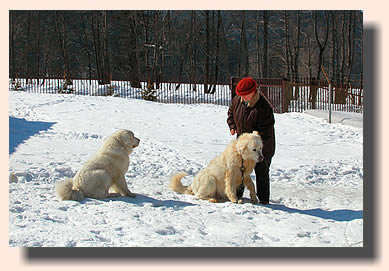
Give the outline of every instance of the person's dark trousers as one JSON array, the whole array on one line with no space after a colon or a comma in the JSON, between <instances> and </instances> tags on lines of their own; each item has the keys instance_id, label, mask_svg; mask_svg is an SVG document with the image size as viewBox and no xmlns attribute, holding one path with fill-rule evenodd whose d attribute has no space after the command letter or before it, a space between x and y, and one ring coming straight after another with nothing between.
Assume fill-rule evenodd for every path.
<instances>
[{"instance_id":1,"label":"person's dark trousers","mask_svg":"<svg viewBox=\"0 0 389 271\"><path fill-rule=\"evenodd\" d=\"M269 170L271 162L271 158L268 158L256 164L255 170L257 194L259 201L265 202L269 202L270 192L270 185Z\"/></svg>"}]
</instances>

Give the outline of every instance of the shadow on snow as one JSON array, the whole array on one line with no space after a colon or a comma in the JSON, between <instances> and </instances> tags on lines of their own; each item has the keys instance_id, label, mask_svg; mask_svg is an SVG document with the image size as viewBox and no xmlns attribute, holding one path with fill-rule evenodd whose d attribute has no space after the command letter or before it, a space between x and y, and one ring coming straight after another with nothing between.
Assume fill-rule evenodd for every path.
<instances>
[{"instance_id":1,"label":"shadow on snow","mask_svg":"<svg viewBox=\"0 0 389 271\"><path fill-rule=\"evenodd\" d=\"M324 219L328 219L337 221L342 222L351 221L357 219L363 219L363 211L361 210L350 210L346 209L338 210L330 210L330 211L317 208L315 209L303 210L287 207L283 205L274 204L268 205L266 206L270 208L272 208L270 209L284 211L290 213L295 213L317 217Z\"/></svg>"},{"instance_id":2,"label":"shadow on snow","mask_svg":"<svg viewBox=\"0 0 389 271\"><path fill-rule=\"evenodd\" d=\"M16 151L17 146L21 144L28 139L38 133L42 131L46 131L50 129L55 123L55 122L28 121L24 119L17 118L9 116L9 155Z\"/></svg>"},{"instance_id":3,"label":"shadow on snow","mask_svg":"<svg viewBox=\"0 0 389 271\"><path fill-rule=\"evenodd\" d=\"M108 198L101 200L106 202L113 201L122 201L128 203L134 204L139 206L143 206L147 204L151 204L152 207L162 207L173 208L177 209L189 206L194 206L195 204L190 203L181 201L173 200L160 200L140 194L136 194L136 198L126 197ZM86 199L82 201L94 200L96 199L92 199L86 198Z\"/></svg>"}]
</instances>

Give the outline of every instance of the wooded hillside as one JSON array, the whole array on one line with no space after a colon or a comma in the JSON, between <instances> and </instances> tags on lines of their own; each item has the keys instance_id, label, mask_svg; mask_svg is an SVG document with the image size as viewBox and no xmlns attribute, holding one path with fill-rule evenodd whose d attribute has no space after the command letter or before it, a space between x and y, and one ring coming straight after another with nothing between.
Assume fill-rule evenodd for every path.
<instances>
[{"instance_id":1,"label":"wooded hillside","mask_svg":"<svg viewBox=\"0 0 389 271\"><path fill-rule=\"evenodd\" d=\"M10 62L9 77L40 78L50 76L76 78L97 78L103 82L112 79L133 81L146 80L148 76L153 82L170 81L200 83L228 83L231 76L249 76L263 78L285 78L290 80L303 77L319 79L324 78L320 68L323 64L332 80L340 82L354 80L363 81L362 51L363 15L361 11L222 11L215 10L177 11L54 11L32 10L30 11L10 11L9 46Z\"/></svg>"}]
</instances>

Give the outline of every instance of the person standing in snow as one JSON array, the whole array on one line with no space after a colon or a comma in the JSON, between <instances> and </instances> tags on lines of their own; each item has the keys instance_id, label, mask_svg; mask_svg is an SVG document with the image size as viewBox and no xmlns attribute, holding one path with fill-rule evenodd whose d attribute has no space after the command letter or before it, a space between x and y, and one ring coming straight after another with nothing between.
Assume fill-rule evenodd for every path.
<instances>
[{"instance_id":1,"label":"person standing in snow","mask_svg":"<svg viewBox=\"0 0 389 271\"><path fill-rule=\"evenodd\" d=\"M269 204L270 192L270 185L269 170L271 162L275 152L275 139L274 124L275 122L272 108L268 102L260 93L257 89L258 87L256 81L249 77L246 77L239 81L235 89L237 96L234 97L228 111L227 123L230 129L231 136L237 134L238 138L242 133L252 133L254 130L259 132L263 141L263 152L264 160L257 163L255 169L257 193L260 204Z\"/></svg>"}]
</instances>

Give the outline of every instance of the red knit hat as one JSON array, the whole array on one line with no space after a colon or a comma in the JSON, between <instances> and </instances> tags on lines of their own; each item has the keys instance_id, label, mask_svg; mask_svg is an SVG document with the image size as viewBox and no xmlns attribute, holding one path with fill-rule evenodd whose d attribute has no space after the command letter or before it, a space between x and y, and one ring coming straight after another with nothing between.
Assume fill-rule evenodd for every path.
<instances>
[{"instance_id":1,"label":"red knit hat","mask_svg":"<svg viewBox=\"0 0 389 271\"><path fill-rule=\"evenodd\" d=\"M245 96L254 92L257 88L257 84L255 80L254 81L251 77L248 77L241 79L238 83L235 90L236 90L236 94L240 96Z\"/></svg>"}]
</instances>

